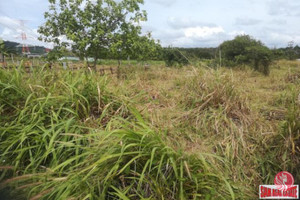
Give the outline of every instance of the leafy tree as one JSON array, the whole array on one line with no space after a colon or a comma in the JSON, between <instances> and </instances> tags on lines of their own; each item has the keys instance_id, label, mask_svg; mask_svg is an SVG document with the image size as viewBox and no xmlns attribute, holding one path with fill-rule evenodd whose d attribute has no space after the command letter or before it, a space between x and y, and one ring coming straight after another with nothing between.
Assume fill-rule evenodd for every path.
<instances>
[{"instance_id":1,"label":"leafy tree","mask_svg":"<svg viewBox=\"0 0 300 200\"><path fill-rule=\"evenodd\" d=\"M53 63L59 59L59 58L63 57L65 52L66 52L66 49L63 47L56 46L47 54L46 59L47 63L48 61L49 68L52 68Z\"/></svg>"},{"instance_id":2,"label":"leafy tree","mask_svg":"<svg viewBox=\"0 0 300 200\"><path fill-rule=\"evenodd\" d=\"M247 61L251 62L252 65L256 71L260 71L261 72L265 75L269 75L270 71L269 67L272 61L272 54L270 50L267 47L263 46L257 46L259 45L255 46L247 47L245 52L246 52L245 56Z\"/></svg>"},{"instance_id":3,"label":"leafy tree","mask_svg":"<svg viewBox=\"0 0 300 200\"><path fill-rule=\"evenodd\" d=\"M273 49L271 50L273 55L273 59L279 60L280 59L285 59L286 58L285 53L286 52L282 49Z\"/></svg>"},{"instance_id":4,"label":"leafy tree","mask_svg":"<svg viewBox=\"0 0 300 200\"><path fill-rule=\"evenodd\" d=\"M159 42L160 41L156 41L151 37L151 33L148 33L147 35L137 38L136 42L134 43L134 47L131 49L135 52L131 52L131 53L137 60L146 61L151 59L153 60L157 60L161 58L162 47L161 46Z\"/></svg>"},{"instance_id":5,"label":"leafy tree","mask_svg":"<svg viewBox=\"0 0 300 200\"><path fill-rule=\"evenodd\" d=\"M7 46L4 41L0 38L0 54L1 52L3 56L8 56L10 54L16 54L15 50L12 48L7 47Z\"/></svg>"},{"instance_id":6,"label":"leafy tree","mask_svg":"<svg viewBox=\"0 0 300 200\"><path fill-rule=\"evenodd\" d=\"M187 65L189 62L187 58L183 55L181 51L176 48L169 47L164 49L164 60L166 64L167 67L176 66L180 66Z\"/></svg>"},{"instance_id":7,"label":"leafy tree","mask_svg":"<svg viewBox=\"0 0 300 200\"><path fill-rule=\"evenodd\" d=\"M4 42L0 37L0 47L1 51L3 47L4 49Z\"/></svg>"},{"instance_id":8,"label":"leafy tree","mask_svg":"<svg viewBox=\"0 0 300 200\"><path fill-rule=\"evenodd\" d=\"M250 35L246 35L235 36L235 39L228 41L226 41L220 45L222 52L222 56L225 60L225 63L232 65L247 64L251 66L256 70L261 72L268 76L269 72L269 67L271 63L272 59L272 53L270 49L264 45L261 41L253 39Z\"/></svg>"},{"instance_id":9,"label":"leafy tree","mask_svg":"<svg viewBox=\"0 0 300 200\"><path fill-rule=\"evenodd\" d=\"M0 38L0 62L4 61L5 47L3 40Z\"/></svg>"},{"instance_id":10,"label":"leafy tree","mask_svg":"<svg viewBox=\"0 0 300 200\"><path fill-rule=\"evenodd\" d=\"M272 49L272 51L274 59L287 59L292 60L299 59L300 57L300 48L297 44L295 47L293 42L289 42L288 46L286 48Z\"/></svg>"},{"instance_id":11,"label":"leafy tree","mask_svg":"<svg viewBox=\"0 0 300 200\"><path fill-rule=\"evenodd\" d=\"M38 29L39 33L44 36L39 39L49 42L53 42L58 45L68 47L76 51L77 55L82 58L94 57L94 63L89 67L95 67L97 63L98 59L108 54L112 54L121 57L122 52L126 52L129 53L129 49L134 45L134 40L141 33L141 29L139 22L146 20L146 12L140 10L140 4L144 4L144 0L120 0L118 1L110 0L49 0L50 6L49 12L45 12L46 23Z\"/></svg>"},{"instance_id":12,"label":"leafy tree","mask_svg":"<svg viewBox=\"0 0 300 200\"><path fill-rule=\"evenodd\" d=\"M300 48L297 44L294 48L295 53L295 55L296 53L295 58L298 59L300 58Z\"/></svg>"},{"instance_id":13,"label":"leafy tree","mask_svg":"<svg viewBox=\"0 0 300 200\"><path fill-rule=\"evenodd\" d=\"M141 61L146 61L151 59L155 59L159 57L159 53L161 49L161 46L159 42L152 39L151 33L147 33L146 35L142 36L136 34L129 37L129 41L121 43L116 43L116 46L113 46L112 49L111 56L107 56L119 60L123 59L127 59L128 57L129 56L134 59ZM127 44L123 46L122 47L123 44ZM122 38L119 40L122 41Z\"/></svg>"},{"instance_id":14,"label":"leafy tree","mask_svg":"<svg viewBox=\"0 0 300 200\"><path fill-rule=\"evenodd\" d=\"M291 40L288 44L287 48L286 49L287 58L290 60L295 60L297 57L297 53L295 48L294 47L294 42L292 41Z\"/></svg>"},{"instance_id":15,"label":"leafy tree","mask_svg":"<svg viewBox=\"0 0 300 200\"><path fill-rule=\"evenodd\" d=\"M236 36L234 40L226 41L221 44L222 56L224 58L233 61L237 63L241 63L245 62L246 59L247 61L246 52L246 48L254 46L263 46L261 42L256 40L252 38L248 35L238 35L240 36Z\"/></svg>"}]
</instances>

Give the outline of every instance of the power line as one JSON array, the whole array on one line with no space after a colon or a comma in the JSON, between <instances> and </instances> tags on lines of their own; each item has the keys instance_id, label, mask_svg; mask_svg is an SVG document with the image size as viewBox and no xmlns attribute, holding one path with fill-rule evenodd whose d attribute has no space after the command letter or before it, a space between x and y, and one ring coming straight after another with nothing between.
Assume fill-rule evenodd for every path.
<instances>
[{"instance_id":1,"label":"power line","mask_svg":"<svg viewBox=\"0 0 300 200\"><path fill-rule=\"evenodd\" d=\"M22 46L22 53L25 54L30 54L30 51L28 45L26 44L27 36L26 32L24 30L25 24L25 20L19 20L20 26L22 27L21 31L22 29L21 38L23 43Z\"/></svg>"},{"instance_id":2,"label":"power line","mask_svg":"<svg viewBox=\"0 0 300 200\"><path fill-rule=\"evenodd\" d=\"M0 8L0 26L7 28L11 31L15 32L18 37L14 36L13 37L17 39L21 39L21 45L24 46L24 52L28 52L27 50L28 44L25 44L28 39L33 41L33 43L40 43L39 45L45 46L49 46L50 44L39 41L39 35L30 28L25 25L25 22L28 22L28 20L21 20L15 19L6 14L7 13Z\"/></svg>"}]
</instances>

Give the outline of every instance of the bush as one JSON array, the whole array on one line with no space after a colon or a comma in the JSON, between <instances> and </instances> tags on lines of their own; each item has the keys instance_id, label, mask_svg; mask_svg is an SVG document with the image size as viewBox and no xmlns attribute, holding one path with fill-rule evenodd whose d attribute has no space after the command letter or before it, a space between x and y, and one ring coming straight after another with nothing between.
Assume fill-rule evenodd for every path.
<instances>
[{"instance_id":1,"label":"bush","mask_svg":"<svg viewBox=\"0 0 300 200\"><path fill-rule=\"evenodd\" d=\"M237 37L233 40L223 42L220 47L222 51L223 58L225 59L225 63L230 63L234 66L236 65L245 64L250 65L253 69L262 73L265 75L269 75L270 71L269 67L271 63L272 59L272 55L271 51L267 47L262 44L262 42L254 39L248 35L242 35Z\"/></svg>"},{"instance_id":2,"label":"bush","mask_svg":"<svg viewBox=\"0 0 300 200\"><path fill-rule=\"evenodd\" d=\"M189 63L188 59L177 49L169 47L169 48L164 49L164 60L166 64L167 67L177 66L182 67L180 66L187 65Z\"/></svg>"}]
</instances>

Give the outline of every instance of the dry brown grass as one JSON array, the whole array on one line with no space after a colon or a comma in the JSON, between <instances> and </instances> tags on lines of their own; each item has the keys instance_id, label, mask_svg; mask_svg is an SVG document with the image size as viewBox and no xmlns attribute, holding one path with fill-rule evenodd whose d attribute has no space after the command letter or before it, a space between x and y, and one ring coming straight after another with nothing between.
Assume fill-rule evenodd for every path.
<instances>
[{"instance_id":1,"label":"dry brown grass","mask_svg":"<svg viewBox=\"0 0 300 200\"><path fill-rule=\"evenodd\" d=\"M255 194L257 185L266 182L272 184L271 174L275 171L280 169L280 160L272 161L277 155L262 156L268 152L267 148L273 149L268 144L281 133L281 125L286 119L289 103L279 103L290 97L290 87L296 88L300 95L300 88L295 75L300 72L300 68L298 62L282 61L273 64L270 76L266 77L250 70L229 69L221 68L216 71L203 68L196 68L191 66L180 69L153 67L149 71L136 73L135 78L121 81L117 80L113 82L114 86L123 88L124 92L134 97L139 96L135 101L137 106L144 115L156 127L166 131L170 140L176 145L180 144L186 151L191 153L203 152L220 156L226 159L230 164L229 174L237 181L241 181L243 185L248 185ZM267 172L269 165L261 172L261 163L278 162L273 172ZM293 74L292 81L285 81L292 76L288 74ZM288 158L290 153L286 153ZM261 159L265 161L257 161Z\"/></svg>"},{"instance_id":2,"label":"dry brown grass","mask_svg":"<svg viewBox=\"0 0 300 200\"><path fill-rule=\"evenodd\" d=\"M110 151L118 155L120 147L124 151L127 144L129 149L140 145L134 166L140 163L140 173L149 174L148 179L141 176L147 183L143 191L148 198L151 193L156 196L161 193L172 199L177 199L173 195L179 192L168 188L166 193L158 187L155 193L149 189L151 170L147 168L150 164L139 159L141 155L148 155L151 159L156 158L156 151L173 150L162 155L171 155L171 163L174 156L180 161L180 165L171 164L174 169L178 166L182 171L180 176L185 178L179 179L177 175L171 179L175 185L177 181L188 180L201 174L215 172L219 179L208 184L220 183L220 179L230 182L229 195L227 190L227 197L240 197L240 199L257 199L258 185L263 184L273 184L274 177L279 171L288 170L295 176L295 180L300 180L299 164L300 148L300 109L298 99L300 92L298 77L300 71L299 62L279 61L272 66L270 76L267 77L248 69L243 70L226 68L210 69L201 64L197 67L189 66L181 68L167 68L161 65L153 66L149 70L136 66L124 66L120 77L107 75L107 79L100 79L96 74L80 76L85 84L85 89L81 84L70 87L75 91L77 96L83 96L89 104L79 110L90 110L87 114L80 118L79 124L92 130L96 130L105 128L109 131L119 131L114 129L121 127L119 123L114 124L115 117L121 118L129 124L126 131L120 130L121 135L126 132L128 141L121 138L115 143L115 137L105 137L107 141L95 134L81 134L81 132L66 132L59 135L63 137L71 137L75 141L84 141L89 143L88 147L81 145L76 146L76 154L81 155L80 151L91 153L95 157L88 155L84 161L84 172L91 170L90 187L97 190L93 184L95 180L104 181L97 176L109 177L108 170L120 167L109 162L103 163L103 169L95 162L88 163L95 158L101 160L102 156ZM73 169L55 180L64 180L69 183L81 185L78 175ZM39 198L52 192L52 185L46 181L35 189L35 195ZM119 188L114 188L115 193L126 193L128 184L123 173L122 177L113 177L120 183ZM145 120L145 124L140 127L135 124L137 119L129 117L129 110L126 106L137 108L143 119L137 120L140 124ZM56 84L54 80L57 73L45 77L45 88ZM36 88L34 82L29 87L31 93L44 94L44 88ZM54 144L69 147L74 147L70 141L55 141ZM51 184L61 184L58 191L65 192L64 187L70 187L61 183L56 183L54 179L48 179ZM194 179L184 186L193 190L198 187L194 185ZM102 89L97 86L100 80L108 81L107 85ZM169 160L165 168L165 175L171 174ZM9 183L22 180L22 176L8 179ZM131 185L131 192L139 190L141 186ZM0 167L0 170L11 170L11 167ZM59 123L63 128L68 122L68 117L64 123ZM66 158L66 168L70 167L67 160L73 158ZM57 90L52 89L54 93L62 89L63 85ZM124 155L126 161L133 159ZM22 86L22 81L15 80L18 84ZM64 179L71 174L73 178ZM33 178L29 175L23 175L27 178ZM137 177L136 170L132 176ZM163 185L169 183L155 182ZM57 104L53 99L53 107ZM39 83L39 78L33 80ZM85 101L80 98L77 102ZM9 141L3 144L10 145ZM45 178L41 177L38 183ZM39 187L44 187L41 192ZM115 172L111 171L113 176Z\"/></svg>"}]
</instances>

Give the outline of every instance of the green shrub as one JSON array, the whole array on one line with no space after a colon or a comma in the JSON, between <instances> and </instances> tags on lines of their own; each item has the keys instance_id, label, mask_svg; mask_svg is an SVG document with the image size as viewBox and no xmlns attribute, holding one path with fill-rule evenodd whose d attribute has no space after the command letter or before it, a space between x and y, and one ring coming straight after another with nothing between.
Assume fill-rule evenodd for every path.
<instances>
[{"instance_id":1,"label":"green shrub","mask_svg":"<svg viewBox=\"0 0 300 200\"><path fill-rule=\"evenodd\" d=\"M235 66L242 64L246 64L252 66L253 69L262 73L265 75L269 75L270 71L270 65L272 61L272 51L262 44L262 42L254 39L248 35L241 35L234 38L234 40L226 41L219 46L222 50L222 57L226 60L222 62Z\"/></svg>"},{"instance_id":2,"label":"green shrub","mask_svg":"<svg viewBox=\"0 0 300 200\"><path fill-rule=\"evenodd\" d=\"M180 67L184 65L186 65L190 62L187 59L178 49L169 47L164 49L164 60L167 67L178 66Z\"/></svg>"}]
</instances>

